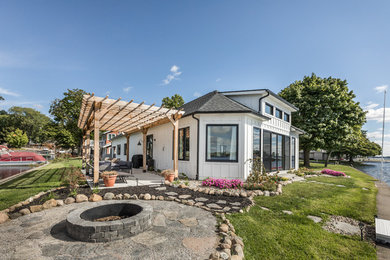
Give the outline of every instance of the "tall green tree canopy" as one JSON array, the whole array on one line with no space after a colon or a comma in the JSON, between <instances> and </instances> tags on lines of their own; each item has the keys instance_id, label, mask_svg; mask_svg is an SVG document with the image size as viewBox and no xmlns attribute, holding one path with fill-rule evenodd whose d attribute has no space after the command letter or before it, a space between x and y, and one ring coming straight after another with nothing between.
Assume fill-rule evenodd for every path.
<instances>
[{"instance_id":1,"label":"tall green tree canopy","mask_svg":"<svg viewBox=\"0 0 390 260\"><path fill-rule=\"evenodd\" d=\"M296 81L281 91L279 95L300 109L292 115L292 124L297 127L303 129L306 133L300 137L300 145L305 154L305 166L309 166L309 151L315 149L323 149L330 153L338 149L348 138L359 130L365 122L365 113L358 102L354 101L355 96L353 92L348 89L346 80L331 77L327 78L317 77L314 73L310 76L305 76L302 80Z\"/></svg>"},{"instance_id":2,"label":"tall green tree canopy","mask_svg":"<svg viewBox=\"0 0 390 260\"><path fill-rule=\"evenodd\" d=\"M22 130L18 129L15 129L17 130L8 133L6 137L6 140L9 147L14 148L21 148L21 147L26 145L28 142L29 141L27 135Z\"/></svg>"},{"instance_id":3,"label":"tall green tree canopy","mask_svg":"<svg viewBox=\"0 0 390 260\"><path fill-rule=\"evenodd\" d=\"M81 145L82 139L82 131L77 125L81 107L83 95L89 94L83 90L79 89L68 89L67 92L63 93L64 97L61 99L55 99L52 103L49 112L53 116L54 120L58 125L58 130L62 133L58 135L56 140L59 145L65 148L69 148L73 150Z\"/></svg>"},{"instance_id":4,"label":"tall green tree canopy","mask_svg":"<svg viewBox=\"0 0 390 260\"><path fill-rule=\"evenodd\" d=\"M162 99L162 106L163 104L165 108L172 108L177 109L183 105L184 105L184 100L181 95L176 94L171 97L166 97Z\"/></svg>"}]
</instances>

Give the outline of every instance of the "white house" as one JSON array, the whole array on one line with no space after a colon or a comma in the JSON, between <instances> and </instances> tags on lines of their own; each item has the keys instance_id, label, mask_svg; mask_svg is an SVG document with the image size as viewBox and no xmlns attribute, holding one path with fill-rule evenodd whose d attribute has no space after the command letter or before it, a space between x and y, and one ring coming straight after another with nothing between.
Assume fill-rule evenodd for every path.
<instances>
[{"instance_id":1,"label":"white house","mask_svg":"<svg viewBox=\"0 0 390 260\"><path fill-rule=\"evenodd\" d=\"M179 141L178 145L179 171L194 179L203 179L207 177L246 179L250 172L250 164L249 159L261 156L267 171L280 171L298 168L299 148L299 136L303 131L291 126L291 115L297 108L268 89L220 92L214 91L185 104L181 107L185 113L179 120ZM155 168L162 170L172 168L173 158L173 124L167 123L148 129L146 144L147 154L155 160ZM130 161L134 154L142 154L143 144L143 137L141 132L130 134L129 143L129 155ZM119 135L112 139L112 147L116 147L116 157L126 161L127 141L125 135Z\"/></svg>"}]
</instances>

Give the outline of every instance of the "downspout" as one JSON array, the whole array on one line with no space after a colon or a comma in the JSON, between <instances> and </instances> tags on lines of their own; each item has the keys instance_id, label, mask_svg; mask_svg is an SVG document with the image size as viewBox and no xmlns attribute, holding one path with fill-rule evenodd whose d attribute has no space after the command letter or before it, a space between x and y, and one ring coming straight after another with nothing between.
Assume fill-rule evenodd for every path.
<instances>
[{"instance_id":1,"label":"downspout","mask_svg":"<svg viewBox=\"0 0 390 260\"><path fill-rule=\"evenodd\" d=\"M196 118L194 114L192 114L192 119L193 117L196 121L197 120L197 155L196 172L196 180L199 180L199 128L200 130L199 120L200 119Z\"/></svg>"},{"instance_id":2,"label":"downspout","mask_svg":"<svg viewBox=\"0 0 390 260\"><path fill-rule=\"evenodd\" d=\"M261 114L262 110L261 112L262 104L261 103L262 99L270 95L270 92L267 90L265 90L267 93L268 94L259 98L259 111Z\"/></svg>"}]
</instances>

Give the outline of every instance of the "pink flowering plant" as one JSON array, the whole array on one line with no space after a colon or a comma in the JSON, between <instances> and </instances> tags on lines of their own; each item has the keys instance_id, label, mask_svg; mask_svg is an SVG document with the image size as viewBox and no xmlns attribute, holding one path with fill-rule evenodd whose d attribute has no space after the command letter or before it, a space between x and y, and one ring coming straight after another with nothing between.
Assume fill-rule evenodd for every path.
<instances>
[{"instance_id":1,"label":"pink flowering plant","mask_svg":"<svg viewBox=\"0 0 390 260\"><path fill-rule=\"evenodd\" d=\"M322 174L326 174L334 176L341 176L345 177L347 175L344 172L336 171L329 169L325 169L321 171Z\"/></svg>"},{"instance_id":2,"label":"pink flowering plant","mask_svg":"<svg viewBox=\"0 0 390 260\"><path fill-rule=\"evenodd\" d=\"M202 182L202 186L206 186L211 187L213 186L222 189L235 189L240 188L243 186L243 182L241 180L237 179L230 179L232 180L227 179L223 179L207 178Z\"/></svg>"}]
</instances>

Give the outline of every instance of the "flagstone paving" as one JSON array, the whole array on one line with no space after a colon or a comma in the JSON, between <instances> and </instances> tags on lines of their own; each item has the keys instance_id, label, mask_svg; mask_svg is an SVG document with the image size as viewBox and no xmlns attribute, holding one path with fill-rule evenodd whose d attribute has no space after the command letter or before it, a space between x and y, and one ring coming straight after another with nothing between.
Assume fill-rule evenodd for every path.
<instances>
[{"instance_id":1,"label":"flagstone paving","mask_svg":"<svg viewBox=\"0 0 390 260\"><path fill-rule=\"evenodd\" d=\"M0 259L132 259L207 259L217 244L218 238L215 232L216 219L210 212L194 207L167 201L143 201L152 206L154 210L152 222L152 227L148 230L133 237L106 243L88 243L73 240L67 236L65 228L66 215L71 211L78 208L81 204L72 204L23 216L0 225L0 240L2 244L0 248Z\"/></svg>"}]
</instances>

